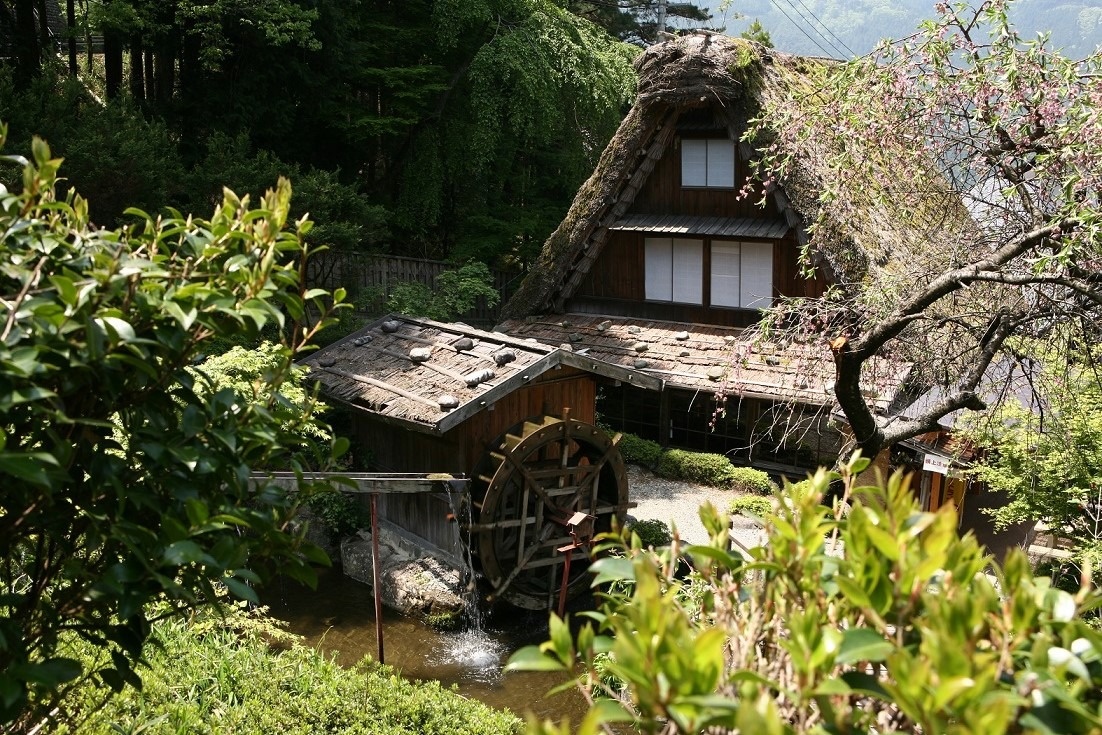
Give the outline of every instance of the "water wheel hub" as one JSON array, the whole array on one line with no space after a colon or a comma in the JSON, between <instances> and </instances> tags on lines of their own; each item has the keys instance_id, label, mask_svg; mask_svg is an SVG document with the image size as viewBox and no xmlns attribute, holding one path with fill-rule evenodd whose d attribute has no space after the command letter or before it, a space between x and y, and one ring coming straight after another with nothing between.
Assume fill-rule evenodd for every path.
<instances>
[{"instance_id":1,"label":"water wheel hub","mask_svg":"<svg viewBox=\"0 0 1102 735\"><path fill-rule=\"evenodd\" d=\"M559 597L567 553L571 555L566 590L570 597L585 589L591 536L610 529L613 517L621 520L629 505L626 470L615 439L594 425L566 417L540 416L515 425L491 445L472 482L472 498L477 515L469 528L473 550L492 595L526 609L550 609ZM578 513L589 518L582 524Z\"/></svg>"}]
</instances>

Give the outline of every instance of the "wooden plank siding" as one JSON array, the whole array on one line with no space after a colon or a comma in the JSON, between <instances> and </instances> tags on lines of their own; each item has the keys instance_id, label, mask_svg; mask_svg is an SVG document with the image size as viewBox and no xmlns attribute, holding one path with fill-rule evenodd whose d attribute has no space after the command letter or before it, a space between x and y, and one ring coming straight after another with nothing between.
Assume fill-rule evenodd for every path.
<instances>
[{"instance_id":1,"label":"wooden plank siding","mask_svg":"<svg viewBox=\"0 0 1102 735\"><path fill-rule=\"evenodd\" d=\"M746 179L749 172L741 156L736 159L735 182L737 188L683 188L681 181L681 166L680 143L682 138L716 138L727 137L727 131L712 134L684 134L675 136L669 148L659 161L629 209L629 213L663 213L678 215L772 219L778 216L774 209L757 206L760 194L739 199L738 188Z\"/></svg>"},{"instance_id":2,"label":"wooden plank siding","mask_svg":"<svg viewBox=\"0 0 1102 735\"><path fill-rule=\"evenodd\" d=\"M544 374L532 383L505 396L490 408L480 412L442 436L398 430L364 413L356 423L358 445L372 454L373 463L390 471L444 472L472 476L484 469L481 464L491 443L515 425L529 418L542 415L559 415L568 407L572 418L595 424L597 377L576 368L562 367ZM447 516L453 511L447 495L442 493L380 497L378 506L380 517L454 555L460 554L457 524Z\"/></svg>"}]
</instances>

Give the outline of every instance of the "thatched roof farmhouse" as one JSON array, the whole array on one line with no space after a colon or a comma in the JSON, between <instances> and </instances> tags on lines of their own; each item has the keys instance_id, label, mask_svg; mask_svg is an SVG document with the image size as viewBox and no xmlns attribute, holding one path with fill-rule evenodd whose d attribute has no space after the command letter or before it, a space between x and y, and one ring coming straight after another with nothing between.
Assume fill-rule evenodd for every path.
<instances>
[{"instance_id":1,"label":"thatched roof farmhouse","mask_svg":"<svg viewBox=\"0 0 1102 735\"><path fill-rule=\"evenodd\" d=\"M697 32L647 49L635 63L640 74L637 100L515 294L504 307L499 331L556 345L569 344L574 351L662 377L665 388L655 395L631 386L603 391L598 411L612 426L678 445L723 452L766 468L791 469L830 460L839 442L830 423L833 368L825 345L795 349L749 342L742 334L777 297L820 297L829 285L912 272L915 263L956 257L951 245L970 220L959 199L928 170L901 172L890 141L852 141L835 134L820 116L802 116L798 113L824 103L819 94L824 76L841 68L839 62L783 54L747 40ZM770 141L770 112L808 127L797 136L771 136L791 147L792 164L766 191L751 178L757 150L744 136L754 118L766 122L756 141ZM837 145L914 183L891 197L869 196L870 182L827 165ZM867 390L880 411L898 409L907 369L885 366ZM809 248L816 275L804 277L800 253Z\"/></svg>"}]
</instances>

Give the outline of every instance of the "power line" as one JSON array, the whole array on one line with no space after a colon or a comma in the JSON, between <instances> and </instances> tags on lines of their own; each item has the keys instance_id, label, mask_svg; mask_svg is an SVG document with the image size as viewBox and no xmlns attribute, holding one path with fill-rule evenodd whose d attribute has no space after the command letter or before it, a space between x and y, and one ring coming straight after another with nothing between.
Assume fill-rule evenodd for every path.
<instances>
[{"instance_id":1,"label":"power line","mask_svg":"<svg viewBox=\"0 0 1102 735\"><path fill-rule=\"evenodd\" d=\"M807 23L809 28L830 47L831 55L838 57L844 57L847 55L820 30L793 4L792 0L785 0L786 4L796 15L800 21ZM811 15L814 19L814 14Z\"/></svg>"},{"instance_id":2,"label":"power line","mask_svg":"<svg viewBox=\"0 0 1102 735\"><path fill-rule=\"evenodd\" d=\"M852 58L858 56L854 51L847 46L843 40L839 37L805 4L803 0L797 0L807 13L824 29L829 33L831 37L837 41L840 46L846 50Z\"/></svg>"},{"instance_id":3,"label":"power line","mask_svg":"<svg viewBox=\"0 0 1102 735\"><path fill-rule=\"evenodd\" d=\"M836 57L841 55L838 49L828 50L814 37L804 28L802 24L793 19L777 0L769 0L773 5L783 15L799 30L807 37L810 42L814 45L827 57Z\"/></svg>"}]
</instances>

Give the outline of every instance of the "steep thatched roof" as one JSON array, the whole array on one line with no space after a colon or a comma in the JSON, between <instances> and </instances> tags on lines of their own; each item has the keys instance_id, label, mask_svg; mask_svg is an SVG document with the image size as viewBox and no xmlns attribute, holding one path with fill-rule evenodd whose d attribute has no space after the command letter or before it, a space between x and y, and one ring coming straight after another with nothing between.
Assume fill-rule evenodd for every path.
<instances>
[{"instance_id":1,"label":"steep thatched roof","mask_svg":"<svg viewBox=\"0 0 1102 735\"><path fill-rule=\"evenodd\" d=\"M391 314L299 361L311 369L311 377L319 382L326 396L352 405L386 422L425 433L443 434L554 367L565 365L651 389L660 388L661 378L592 359L560 348L480 330L462 324L446 323Z\"/></svg>"},{"instance_id":2,"label":"steep thatched roof","mask_svg":"<svg viewBox=\"0 0 1102 735\"><path fill-rule=\"evenodd\" d=\"M814 107L825 104L822 93L826 76L841 68L840 62L794 56L768 49L754 42L711 34L692 34L646 49L635 63L640 75L637 100L602 155L592 176L581 186L561 225L549 238L535 264L501 313L505 320L562 309L601 252L611 226L624 218L657 162L668 148L683 114L706 107L714 108L718 123L727 128L732 139L741 140L749 120L773 109L808 126L807 134L789 143L794 161L772 193L772 203L796 230L800 243L808 243L808 226L815 224L814 254L833 282L861 282L871 269L889 267L893 260L913 261L915 254L930 251L929 242L954 244L969 218L959 200L930 171L912 172L921 185L901 187L890 196L870 196L869 183L850 171L831 169L839 147L905 181L910 172L893 170L907 157L893 155L890 143L880 140L847 140L832 133L829 120L814 114ZM753 158L754 150L743 141L739 154L744 158ZM832 194L825 202L821 195L826 190Z\"/></svg>"}]
</instances>

